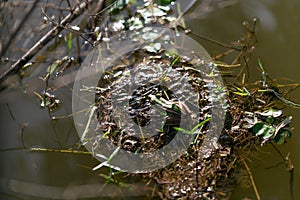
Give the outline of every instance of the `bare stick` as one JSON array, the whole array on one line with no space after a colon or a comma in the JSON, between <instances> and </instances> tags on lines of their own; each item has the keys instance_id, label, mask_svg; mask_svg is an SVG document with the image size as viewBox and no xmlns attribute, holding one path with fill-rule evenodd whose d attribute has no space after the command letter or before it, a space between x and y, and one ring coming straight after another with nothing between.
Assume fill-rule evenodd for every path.
<instances>
[{"instance_id":1,"label":"bare stick","mask_svg":"<svg viewBox=\"0 0 300 200\"><path fill-rule=\"evenodd\" d=\"M94 0L86 0L78 5L76 8L61 21L60 26L56 26L53 28L43 37L33 46L19 59L6 71L2 74L0 76L0 91L4 89L6 87L3 83L8 77L8 76L12 75L16 73L32 58L49 42L60 33L63 29L63 27L74 20L84 12L88 6L88 5L92 4Z\"/></svg>"},{"instance_id":2,"label":"bare stick","mask_svg":"<svg viewBox=\"0 0 300 200\"><path fill-rule=\"evenodd\" d=\"M250 179L252 186L256 196L257 200L261 200L259 193L257 188L252 174L251 171L246 162L244 159L245 158L241 158L242 161L246 169Z\"/></svg>"}]
</instances>

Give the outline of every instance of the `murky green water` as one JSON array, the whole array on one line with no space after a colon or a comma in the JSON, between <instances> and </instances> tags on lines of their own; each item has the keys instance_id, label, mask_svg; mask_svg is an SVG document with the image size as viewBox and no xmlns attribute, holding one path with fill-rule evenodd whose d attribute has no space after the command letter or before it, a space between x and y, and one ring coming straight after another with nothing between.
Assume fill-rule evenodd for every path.
<instances>
[{"instance_id":1,"label":"murky green water","mask_svg":"<svg viewBox=\"0 0 300 200\"><path fill-rule=\"evenodd\" d=\"M241 29L240 25L243 19L249 19L252 17L260 17L260 22L257 31L258 46L253 60L254 62L259 56L262 60L266 69L271 77L276 78L286 78L299 81L299 49L300 41L299 37L300 33L300 18L297 11L300 7L300 1L251 1L243 0L233 5L218 9L212 12L202 19L197 18L190 21L192 29L204 35L208 35L215 39L228 42L236 38ZM263 153L261 154L259 159L252 164L253 174L262 199L278 200L289 199L289 175L283 163L277 166L282 160L272 147L262 148ZM300 109L287 108L284 113L293 116L293 121L294 133L292 139L285 145L277 146L284 155L291 151L291 158L295 167L294 182L295 199L299 199L300 195L299 191L300 185L300 181L298 169L300 165L300 159L298 147L300 140L299 132L300 128L299 122L300 118ZM254 193L250 190L246 191L239 188L233 194L232 199L241 199L246 196L255 199ZM252 75L251 80L257 80L259 73L254 67L249 70ZM300 95L299 89L290 93L290 98L299 99ZM252 66L256 65L253 61Z\"/></svg>"},{"instance_id":2,"label":"murky green water","mask_svg":"<svg viewBox=\"0 0 300 200\"><path fill-rule=\"evenodd\" d=\"M39 147L55 149L69 149L79 140L71 117L55 121L50 120L48 111L39 108L39 100L31 91L40 92L45 85L42 81L30 78L22 85L0 93L0 150L1 162L0 195L1 199L34 199L53 198L74 199L93 198L114 199L119 198L134 199L152 192L142 190L143 184L132 178L128 181L134 185L134 189L123 188L115 184L110 184L99 193L99 191L106 180L98 174L102 171L93 172L91 169L99 163L89 155L46 152L29 152L23 147ZM261 58L270 76L274 78L287 78L299 81L299 61L300 31L300 16L299 12L300 4L298 0L283 1L279 0L240 0L228 0L226 1L212 1L215 3L208 3L205 10L203 5L208 1L203 1L194 12L187 16L187 26L196 33L202 34L222 42L228 43L239 38L243 30L242 25L243 20L259 16L260 22L257 28L257 34L258 44L256 52L253 57L250 70L251 76L250 80L259 80L259 71L255 68L257 57ZM262 199L279 200L289 199L289 175L285 168L284 164L279 164L282 160L272 147L263 148L258 161L254 160L251 164L253 175ZM293 124L294 129L292 139L285 145L278 146L279 150L285 155L289 152L295 168L294 181L295 199L299 199L300 177L298 172L300 167L300 155L297 147L300 141L300 110L289 108L284 113L293 116ZM63 101L63 108L52 115L58 116L69 115L72 111L71 104L72 80L67 85L58 81L63 86L54 93ZM245 197L256 199L252 189L245 189L238 187L234 192L231 199L241 199ZM203 40L198 40L211 55L215 54L213 45ZM289 95L295 99L300 99L299 88ZM50 60L57 55L50 53L46 54ZM39 15L34 15L32 21L36 20ZM18 58L14 54L11 59ZM103 169L103 173L107 173L107 169ZM74 78L74 73L70 78Z\"/></svg>"}]
</instances>

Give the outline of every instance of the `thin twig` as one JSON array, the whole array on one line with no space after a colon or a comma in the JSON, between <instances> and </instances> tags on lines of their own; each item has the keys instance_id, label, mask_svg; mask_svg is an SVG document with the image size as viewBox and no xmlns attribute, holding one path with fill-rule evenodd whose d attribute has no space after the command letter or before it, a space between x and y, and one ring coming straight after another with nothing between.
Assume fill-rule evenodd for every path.
<instances>
[{"instance_id":1,"label":"thin twig","mask_svg":"<svg viewBox=\"0 0 300 200\"><path fill-rule=\"evenodd\" d=\"M9 114L12 120L16 122L20 129L22 146L23 146L23 149L26 149L26 146L24 142L24 131L25 129L28 125L28 123L22 123L22 124L16 120L16 119L9 105L10 104L6 104L6 105L8 109Z\"/></svg>"},{"instance_id":2,"label":"thin twig","mask_svg":"<svg viewBox=\"0 0 300 200\"><path fill-rule=\"evenodd\" d=\"M288 171L290 176L289 177L290 181L289 179L290 193L290 199L293 200L294 200L294 167L290 158L289 157L290 153L289 152L285 158L286 167Z\"/></svg>"},{"instance_id":3,"label":"thin twig","mask_svg":"<svg viewBox=\"0 0 300 200\"><path fill-rule=\"evenodd\" d=\"M19 59L6 71L2 74L0 76L0 91L6 88L8 86L3 84L3 83L9 76L16 73L32 58L49 42L59 34L63 29L63 27L74 20L84 12L88 6L88 5L92 4L95 0L87 0L77 5L73 12L69 14L61 21L60 26L56 26L53 28L44 36L33 46Z\"/></svg>"},{"instance_id":4,"label":"thin twig","mask_svg":"<svg viewBox=\"0 0 300 200\"><path fill-rule=\"evenodd\" d=\"M261 200L258 190L256 186L255 181L252 174L250 169L245 160L243 159L245 158L241 158L242 161L246 169L250 179L252 186L256 196L257 200Z\"/></svg>"},{"instance_id":5,"label":"thin twig","mask_svg":"<svg viewBox=\"0 0 300 200\"><path fill-rule=\"evenodd\" d=\"M85 129L81 137L81 142L84 143L86 134L88 133L90 124L94 115L95 111L98 109L96 108L98 107L95 106L91 107L91 109L89 117L87 122L86 125Z\"/></svg>"},{"instance_id":6,"label":"thin twig","mask_svg":"<svg viewBox=\"0 0 300 200\"><path fill-rule=\"evenodd\" d=\"M226 44L213 39L206 36L201 35L196 33L192 31L191 31L187 33L195 36L201 39L203 39L207 41L211 42L223 47L231 49L238 51L240 51L242 50L238 48L231 45Z\"/></svg>"},{"instance_id":7,"label":"thin twig","mask_svg":"<svg viewBox=\"0 0 300 200\"><path fill-rule=\"evenodd\" d=\"M272 146L275 150L280 156L285 164L290 176L289 179L290 179L289 184L290 190L290 194L291 200L295 199L294 198L294 167L292 163L290 157L289 159L290 153L288 153L285 157L274 144L275 143L271 143Z\"/></svg>"},{"instance_id":8,"label":"thin twig","mask_svg":"<svg viewBox=\"0 0 300 200\"><path fill-rule=\"evenodd\" d=\"M168 27L171 28L175 26L175 25L178 26L178 23L186 13L188 13L197 3L198 2L200 1L198 0L192 0L185 10L182 12L178 11L181 13L177 13L180 15L177 17L177 19L170 23Z\"/></svg>"},{"instance_id":9,"label":"thin twig","mask_svg":"<svg viewBox=\"0 0 300 200\"><path fill-rule=\"evenodd\" d=\"M40 0L36 0L33 4L29 11L26 14L21 21L17 27L13 32L10 37L8 41L3 47L1 50L0 54L0 58L2 58L2 57L5 53L8 48L11 44L11 43L14 39L22 27L25 23L25 22L31 14L39 1ZM1 84L1 80L0 82Z\"/></svg>"},{"instance_id":10,"label":"thin twig","mask_svg":"<svg viewBox=\"0 0 300 200\"><path fill-rule=\"evenodd\" d=\"M82 151L70 149L55 149L39 148L30 148L29 151L36 152L48 152L63 153L81 154L86 155L92 155L92 153L88 151Z\"/></svg>"}]
</instances>

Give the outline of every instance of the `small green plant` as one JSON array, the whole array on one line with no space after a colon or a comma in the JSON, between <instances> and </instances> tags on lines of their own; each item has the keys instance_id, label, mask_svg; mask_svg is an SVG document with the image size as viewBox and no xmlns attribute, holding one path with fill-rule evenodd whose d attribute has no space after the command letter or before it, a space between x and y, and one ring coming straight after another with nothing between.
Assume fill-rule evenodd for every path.
<instances>
[{"instance_id":1,"label":"small green plant","mask_svg":"<svg viewBox=\"0 0 300 200\"><path fill-rule=\"evenodd\" d=\"M252 128L252 132L255 136L259 136L262 140L261 145L263 145L268 142L274 142L278 144L283 144L286 140L286 139L291 137L292 133L290 129L288 127L291 122L292 118L291 116L285 117L285 118L280 115L282 115L282 111L280 110L276 110L271 108L267 110L262 112L255 112L254 115L254 121L252 122L252 126L249 126Z\"/></svg>"},{"instance_id":2,"label":"small green plant","mask_svg":"<svg viewBox=\"0 0 300 200\"><path fill-rule=\"evenodd\" d=\"M201 129L204 124L205 124L211 120L211 118L206 118L206 119L202 121L195 126L190 130L188 130L178 127L174 127L175 130L178 131L188 134L195 134L197 130L197 129Z\"/></svg>"},{"instance_id":3,"label":"small green plant","mask_svg":"<svg viewBox=\"0 0 300 200\"><path fill-rule=\"evenodd\" d=\"M109 168L110 172L109 175L102 173L97 174L99 175L99 176L104 178L105 180L105 182L101 187L99 191L102 191L105 187L106 186L110 183L112 183L116 184L121 187L126 188L127 188L130 186L124 182L123 182L116 177L118 175L124 172L119 171L115 171L111 168Z\"/></svg>"}]
</instances>

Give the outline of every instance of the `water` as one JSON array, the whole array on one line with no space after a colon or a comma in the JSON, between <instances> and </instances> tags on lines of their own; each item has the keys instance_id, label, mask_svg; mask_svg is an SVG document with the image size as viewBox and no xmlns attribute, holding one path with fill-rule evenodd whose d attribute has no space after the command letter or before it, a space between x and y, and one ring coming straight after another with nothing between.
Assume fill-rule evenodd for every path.
<instances>
[{"instance_id":1,"label":"water","mask_svg":"<svg viewBox=\"0 0 300 200\"><path fill-rule=\"evenodd\" d=\"M251 63L252 67L250 70L251 76L250 80L258 80L260 75L256 66L257 58L260 57L269 75L273 78L285 78L297 81L299 82L299 59L298 48L300 44L299 36L300 32L299 24L300 18L296 10L300 8L300 2L295 0L293 1L251 1L243 0L238 2L234 1L226 1L229 3L237 2L232 5L212 11L205 16L197 16L190 22L191 28L201 34L209 36L220 41L227 42L231 41L238 37L242 29L240 25L244 19L250 19L253 17L259 17L260 21L257 28L257 33L258 45ZM289 175L283 163L276 167L282 160L272 147L262 148L263 153L260 155L259 160L254 160L254 164L251 164L254 177L262 199L278 200L281 199L289 199ZM299 109L287 108L284 114L293 116L293 122L292 126L294 127L292 139L285 145L276 146L285 155L291 151L290 157L295 168L294 181L294 199L299 199L300 177L297 169L300 165L300 159L298 147L300 140L300 134L299 136L300 126L299 122L300 113ZM254 191L237 188L234 192L231 199L241 199L246 196L255 199ZM293 99L299 99L300 95L299 89L287 95ZM268 169L273 166L275 167Z\"/></svg>"},{"instance_id":2,"label":"water","mask_svg":"<svg viewBox=\"0 0 300 200\"><path fill-rule=\"evenodd\" d=\"M23 199L62 198L69 199L92 198L115 199L120 196L126 199L133 199L151 192L141 189L144 185L133 178L128 181L133 185L134 189L123 188L115 184L110 184L99 194L98 192L106 180L98 174L109 172L105 169L95 172L90 169L99 163L89 155L46 152L29 152L23 147L41 147L55 149L69 149L79 140L71 118L67 118L53 122L47 110L39 108L40 101L31 91L41 92L44 86L44 82L30 78L22 86L13 88L0 94L0 135L1 176L0 180L1 188L0 199ZM300 4L298 0L283 1L257 0L252 1L248 0L237 1L233 0L217 1L204 9L203 5L210 1L205 1L196 8L196 15L190 14L187 18L187 27L197 33L202 34L223 42L228 43L239 38L243 30L242 25L243 20L258 16L260 20L257 29L258 46L251 62L250 81L258 80L260 75L257 69L257 58L260 57L268 74L273 78L287 78L299 81L299 61L298 63L300 40L300 16L299 12ZM289 199L289 175L285 168L284 164L276 165L282 161L280 157L270 146L262 149L259 159L250 164L261 198L272 200ZM288 144L277 146L285 156L289 151L295 170L294 179L295 199L300 199L300 180L298 170L300 166L300 155L297 148L300 141L300 122L300 113L298 109L286 108L284 114L293 116L293 135ZM62 85L61 90L55 91L56 96L63 100L63 108L52 115L59 116L71 114L71 87ZM241 199L246 196L250 198L256 199L252 189L244 189L238 186L230 199ZM206 41L198 40L213 56L215 46ZM300 99L299 88L288 95L294 99ZM58 56L50 53L48 57L48 61ZM29 22L42 18L39 16L34 16ZM12 58L17 58L16 53ZM45 69L47 64L41 67ZM74 78L74 73L70 78Z\"/></svg>"}]
</instances>

